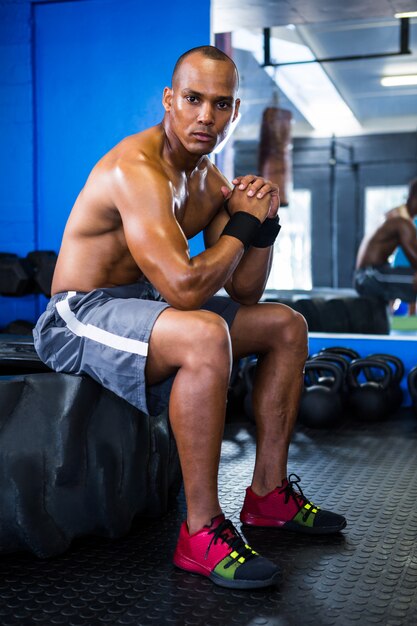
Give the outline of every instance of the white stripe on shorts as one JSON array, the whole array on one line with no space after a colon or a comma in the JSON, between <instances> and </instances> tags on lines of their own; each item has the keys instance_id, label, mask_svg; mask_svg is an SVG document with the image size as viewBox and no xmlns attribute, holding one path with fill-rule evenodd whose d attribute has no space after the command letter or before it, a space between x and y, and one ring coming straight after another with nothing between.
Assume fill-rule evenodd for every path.
<instances>
[{"instance_id":1,"label":"white stripe on shorts","mask_svg":"<svg viewBox=\"0 0 417 626\"><path fill-rule=\"evenodd\" d=\"M410 274L386 274L374 268L373 273L378 282L397 283L409 284L413 284L414 277Z\"/></svg>"},{"instance_id":2,"label":"white stripe on shorts","mask_svg":"<svg viewBox=\"0 0 417 626\"><path fill-rule=\"evenodd\" d=\"M70 298L76 295L76 291L70 291L65 299L60 301L56 304L56 308L60 316L65 322L69 330L78 336L87 338L112 348L146 357L148 353L148 344L139 340L119 336L90 324L85 324L79 321L71 310L68 302Z\"/></svg>"}]
</instances>

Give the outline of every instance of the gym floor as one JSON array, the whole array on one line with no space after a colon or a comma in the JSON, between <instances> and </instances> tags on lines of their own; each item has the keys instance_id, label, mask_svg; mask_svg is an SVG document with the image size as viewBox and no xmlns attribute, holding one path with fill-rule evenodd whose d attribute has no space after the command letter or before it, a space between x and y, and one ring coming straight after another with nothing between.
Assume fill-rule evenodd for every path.
<instances>
[{"instance_id":1,"label":"gym floor","mask_svg":"<svg viewBox=\"0 0 417 626\"><path fill-rule=\"evenodd\" d=\"M137 520L129 536L119 539L90 537L75 541L70 550L60 557L42 561L28 554L4 555L0 563L0 622L1 626L35 624L95 625L104 624L148 626L163 624L210 626L236 624L247 626L365 625L413 626L417 625L417 457L416 452L417 418L410 409L403 409L383 423L366 424L347 422L333 430L297 428L290 451L290 471L300 474L305 494L318 504L344 514L349 522L347 528L336 537L311 537L275 530L243 529L248 543L283 567L283 582L279 588L253 591L233 591L216 587L208 579L176 570L170 562L185 509L182 493L174 508L161 520ZM220 483L221 502L227 515L241 528L238 517L246 486L249 482L254 459L254 426L237 414L228 419L222 452Z\"/></svg>"}]
</instances>

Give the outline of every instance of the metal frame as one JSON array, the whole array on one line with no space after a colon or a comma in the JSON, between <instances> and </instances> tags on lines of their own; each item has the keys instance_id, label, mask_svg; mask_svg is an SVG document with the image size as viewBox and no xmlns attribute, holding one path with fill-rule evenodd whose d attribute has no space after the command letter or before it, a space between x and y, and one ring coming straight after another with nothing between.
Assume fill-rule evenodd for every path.
<instances>
[{"instance_id":1,"label":"metal frame","mask_svg":"<svg viewBox=\"0 0 417 626\"><path fill-rule=\"evenodd\" d=\"M263 28L264 44L264 62L261 67L275 67L306 64L361 60L406 55L413 54L409 47L409 18L400 18L400 31L399 52L374 53L365 55L354 55L335 57L331 57L301 61L297 61L276 63L271 60L271 50L270 46L271 32L270 28Z\"/></svg>"}]
</instances>

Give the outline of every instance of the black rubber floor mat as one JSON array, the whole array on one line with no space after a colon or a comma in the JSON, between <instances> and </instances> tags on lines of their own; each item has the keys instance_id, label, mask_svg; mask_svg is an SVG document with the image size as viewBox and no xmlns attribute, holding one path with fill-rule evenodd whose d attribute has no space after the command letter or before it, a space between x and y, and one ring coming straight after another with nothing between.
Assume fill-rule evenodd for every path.
<instances>
[{"instance_id":1,"label":"black rubber floor mat","mask_svg":"<svg viewBox=\"0 0 417 626\"><path fill-rule=\"evenodd\" d=\"M185 507L183 496L179 497L177 507L161 520L138 520L129 536L120 540L89 538L74 542L70 550L60 558L42 561L25 554L4 556L0 561L0 625L61 624L74 626L106 624L147 626L165 624L207 626L215 625L272 626L382 625L400 626L417 624L417 421L408 411L402 411L395 418L380 424L346 425L335 430L296 430L290 453L290 470L300 475L305 494L317 504L346 515L348 527L336 537L311 537L275 530L243 528L246 539L261 553L282 565L284 580L280 588L254 591L233 591L216 587L207 579L174 569L171 559ZM254 461L254 427L245 423L234 422L227 425L222 454L220 482L221 501L227 515L240 527L238 516Z\"/></svg>"}]
</instances>

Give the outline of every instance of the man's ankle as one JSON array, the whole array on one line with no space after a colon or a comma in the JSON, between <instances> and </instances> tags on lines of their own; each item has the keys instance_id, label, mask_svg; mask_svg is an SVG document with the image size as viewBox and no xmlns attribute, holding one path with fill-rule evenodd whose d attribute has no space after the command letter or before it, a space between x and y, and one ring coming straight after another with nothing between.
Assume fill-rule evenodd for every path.
<instances>
[{"instance_id":1,"label":"man's ankle","mask_svg":"<svg viewBox=\"0 0 417 626\"><path fill-rule=\"evenodd\" d=\"M251 488L254 493L258 496L262 497L270 493L275 489L283 484L283 480L287 478L287 475L281 472L275 475L272 481L270 476L264 478L264 480L260 480L254 477L251 484Z\"/></svg>"},{"instance_id":2,"label":"man's ankle","mask_svg":"<svg viewBox=\"0 0 417 626\"><path fill-rule=\"evenodd\" d=\"M214 511L207 514L193 515L187 515L187 524L188 530L190 535L194 534L200 530L205 526L210 526L212 522L213 518L218 517L216 516L223 514L220 508L216 511Z\"/></svg>"}]
</instances>

